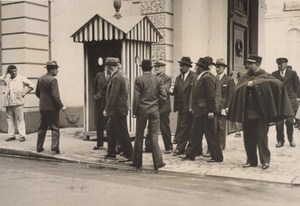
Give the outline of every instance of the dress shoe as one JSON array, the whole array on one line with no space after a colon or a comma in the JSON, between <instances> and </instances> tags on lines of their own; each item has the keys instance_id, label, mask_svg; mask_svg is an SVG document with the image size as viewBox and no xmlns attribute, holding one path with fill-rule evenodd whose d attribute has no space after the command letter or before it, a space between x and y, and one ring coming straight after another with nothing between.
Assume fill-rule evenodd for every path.
<instances>
[{"instance_id":1,"label":"dress shoe","mask_svg":"<svg viewBox=\"0 0 300 206\"><path fill-rule=\"evenodd\" d=\"M207 153L203 154L203 157L211 157L211 154L210 153Z\"/></svg>"},{"instance_id":2,"label":"dress shoe","mask_svg":"<svg viewBox=\"0 0 300 206\"><path fill-rule=\"evenodd\" d=\"M190 156L186 155L179 155L179 157L180 157L182 161L188 160L193 161L195 160L195 157Z\"/></svg>"},{"instance_id":3,"label":"dress shoe","mask_svg":"<svg viewBox=\"0 0 300 206\"><path fill-rule=\"evenodd\" d=\"M154 166L154 170L158 170L158 169L163 167L167 164L163 162L162 164Z\"/></svg>"},{"instance_id":4,"label":"dress shoe","mask_svg":"<svg viewBox=\"0 0 300 206\"><path fill-rule=\"evenodd\" d=\"M279 142L276 144L276 148L279 148L284 146L284 143L283 142Z\"/></svg>"},{"instance_id":5,"label":"dress shoe","mask_svg":"<svg viewBox=\"0 0 300 206\"><path fill-rule=\"evenodd\" d=\"M131 163L133 164L129 164L129 166L134 167L137 169L139 169L143 167L141 166L143 165L139 164Z\"/></svg>"},{"instance_id":6,"label":"dress shoe","mask_svg":"<svg viewBox=\"0 0 300 206\"><path fill-rule=\"evenodd\" d=\"M169 154L173 152L172 148L171 150L167 150L163 153L168 154Z\"/></svg>"},{"instance_id":7,"label":"dress shoe","mask_svg":"<svg viewBox=\"0 0 300 206\"><path fill-rule=\"evenodd\" d=\"M151 151L152 150L148 149L145 148L143 152L147 153L151 153Z\"/></svg>"},{"instance_id":8,"label":"dress shoe","mask_svg":"<svg viewBox=\"0 0 300 206\"><path fill-rule=\"evenodd\" d=\"M112 159L116 158L116 154L107 154L102 158L107 159Z\"/></svg>"},{"instance_id":9,"label":"dress shoe","mask_svg":"<svg viewBox=\"0 0 300 206\"><path fill-rule=\"evenodd\" d=\"M44 148L40 148L42 149L37 149L38 154L39 153L44 151Z\"/></svg>"},{"instance_id":10,"label":"dress shoe","mask_svg":"<svg viewBox=\"0 0 300 206\"><path fill-rule=\"evenodd\" d=\"M296 145L294 141L291 141L290 144L291 147L296 147Z\"/></svg>"},{"instance_id":11,"label":"dress shoe","mask_svg":"<svg viewBox=\"0 0 300 206\"><path fill-rule=\"evenodd\" d=\"M103 149L103 146L96 146L92 149L95 150Z\"/></svg>"},{"instance_id":12,"label":"dress shoe","mask_svg":"<svg viewBox=\"0 0 300 206\"><path fill-rule=\"evenodd\" d=\"M5 141L9 141L16 140L16 137L9 137L5 139Z\"/></svg>"},{"instance_id":13,"label":"dress shoe","mask_svg":"<svg viewBox=\"0 0 300 206\"><path fill-rule=\"evenodd\" d=\"M268 169L269 168L269 164L267 163L263 163L262 165L262 169Z\"/></svg>"},{"instance_id":14,"label":"dress shoe","mask_svg":"<svg viewBox=\"0 0 300 206\"><path fill-rule=\"evenodd\" d=\"M52 150L55 154L60 154L60 150L59 149L56 149Z\"/></svg>"},{"instance_id":15,"label":"dress shoe","mask_svg":"<svg viewBox=\"0 0 300 206\"><path fill-rule=\"evenodd\" d=\"M258 165L247 163L242 166L244 168L252 167L256 167Z\"/></svg>"},{"instance_id":16,"label":"dress shoe","mask_svg":"<svg viewBox=\"0 0 300 206\"><path fill-rule=\"evenodd\" d=\"M217 160L211 159L206 161L209 163L212 163L223 162L222 160Z\"/></svg>"},{"instance_id":17,"label":"dress shoe","mask_svg":"<svg viewBox=\"0 0 300 206\"><path fill-rule=\"evenodd\" d=\"M132 158L128 158L124 157L117 162L121 162L119 163L123 162L128 162L132 161Z\"/></svg>"},{"instance_id":18,"label":"dress shoe","mask_svg":"<svg viewBox=\"0 0 300 206\"><path fill-rule=\"evenodd\" d=\"M175 156L177 156L183 154L183 153L177 150L175 150L172 155Z\"/></svg>"},{"instance_id":19,"label":"dress shoe","mask_svg":"<svg viewBox=\"0 0 300 206\"><path fill-rule=\"evenodd\" d=\"M27 141L26 140L24 136L23 136L18 140L21 142Z\"/></svg>"},{"instance_id":20,"label":"dress shoe","mask_svg":"<svg viewBox=\"0 0 300 206\"><path fill-rule=\"evenodd\" d=\"M241 133L240 132L236 132L234 136L236 138L240 138L241 137Z\"/></svg>"},{"instance_id":21,"label":"dress shoe","mask_svg":"<svg viewBox=\"0 0 300 206\"><path fill-rule=\"evenodd\" d=\"M202 150L200 153L200 151L196 153L196 156L202 156L203 155Z\"/></svg>"}]
</instances>

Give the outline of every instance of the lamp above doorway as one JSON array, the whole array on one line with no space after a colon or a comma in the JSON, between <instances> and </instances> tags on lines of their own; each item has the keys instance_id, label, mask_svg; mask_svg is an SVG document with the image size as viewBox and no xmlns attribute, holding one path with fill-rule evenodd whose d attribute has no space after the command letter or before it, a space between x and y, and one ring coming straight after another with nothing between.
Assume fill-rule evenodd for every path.
<instances>
[{"instance_id":1,"label":"lamp above doorway","mask_svg":"<svg viewBox=\"0 0 300 206\"><path fill-rule=\"evenodd\" d=\"M114 7L116 11L115 15L113 16L118 19L122 18L122 16L119 12L121 7L121 0L114 0L113 4L114 2Z\"/></svg>"}]
</instances>

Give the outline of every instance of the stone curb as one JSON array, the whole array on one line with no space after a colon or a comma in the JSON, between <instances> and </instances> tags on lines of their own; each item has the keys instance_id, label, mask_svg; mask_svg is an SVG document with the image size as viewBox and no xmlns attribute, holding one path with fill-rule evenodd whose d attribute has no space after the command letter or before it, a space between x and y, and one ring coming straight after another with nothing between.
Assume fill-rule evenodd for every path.
<instances>
[{"instance_id":1,"label":"stone curb","mask_svg":"<svg viewBox=\"0 0 300 206\"><path fill-rule=\"evenodd\" d=\"M68 158L60 157L29 151L25 151L19 150L14 149L0 148L0 155L4 156L15 157L19 157L31 159L35 159L48 161L51 160L60 162L73 163L77 163L83 166L88 168L107 169L115 170L130 171L140 171L150 173L158 173L166 175L172 175L188 177L199 178L203 178L207 177L212 178L224 178L245 181L252 181L270 183L282 184L296 186L300 186L300 177L297 176L293 177L289 177L289 181L264 180L252 178L239 177L235 177L231 175L221 174L217 174L208 172L204 172L200 174L195 174L180 172L164 170L164 169L158 171L148 168L136 169L128 165L103 163L97 163L85 161L80 161Z\"/></svg>"}]
</instances>

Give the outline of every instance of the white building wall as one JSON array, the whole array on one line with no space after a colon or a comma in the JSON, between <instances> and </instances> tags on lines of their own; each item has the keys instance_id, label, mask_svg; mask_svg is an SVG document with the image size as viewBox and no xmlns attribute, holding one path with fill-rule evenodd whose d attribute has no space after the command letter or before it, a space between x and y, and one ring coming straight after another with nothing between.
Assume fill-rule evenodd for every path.
<instances>
[{"instance_id":1,"label":"white building wall","mask_svg":"<svg viewBox=\"0 0 300 206\"><path fill-rule=\"evenodd\" d=\"M277 70L276 58L281 57L285 57L289 59L288 65L291 65L296 72L297 70L298 76L300 73L300 58L299 60L300 52L300 1L284 0L286 1L278 0L266 0L265 27L265 65L265 69L270 72ZM285 5L293 10L288 11L284 11Z\"/></svg>"}]
</instances>

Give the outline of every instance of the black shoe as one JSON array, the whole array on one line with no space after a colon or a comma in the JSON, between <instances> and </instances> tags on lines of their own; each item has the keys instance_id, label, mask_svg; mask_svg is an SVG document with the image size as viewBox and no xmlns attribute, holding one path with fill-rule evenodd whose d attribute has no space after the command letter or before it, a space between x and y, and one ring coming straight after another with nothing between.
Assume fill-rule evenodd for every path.
<instances>
[{"instance_id":1,"label":"black shoe","mask_svg":"<svg viewBox=\"0 0 300 206\"><path fill-rule=\"evenodd\" d=\"M21 142L27 141L26 140L24 136L23 136L18 140Z\"/></svg>"},{"instance_id":2,"label":"black shoe","mask_svg":"<svg viewBox=\"0 0 300 206\"><path fill-rule=\"evenodd\" d=\"M211 154L210 153L207 153L203 154L203 157L211 157Z\"/></svg>"},{"instance_id":3,"label":"black shoe","mask_svg":"<svg viewBox=\"0 0 300 206\"><path fill-rule=\"evenodd\" d=\"M268 169L269 168L269 164L267 163L263 163L262 165L262 169Z\"/></svg>"},{"instance_id":4,"label":"black shoe","mask_svg":"<svg viewBox=\"0 0 300 206\"><path fill-rule=\"evenodd\" d=\"M290 144L291 147L296 147L296 145L294 141L291 141Z\"/></svg>"},{"instance_id":5,"label":"black shoe","mask_svg":"<svg viewBox=\"0 0 300 206\"><path fill-rule=\"evenodd\" d=\"M5 141L9 141L16 140L16 137L9 137L5 139Z\"/></svg>"},{"instance_id":6,"label":"black shoe","mask_svg":"<svg viewBox=\"0 0 300 206\"><path fill-rule=\"evenodd\" d=\"M107 159L109 159L116 158L116 154L107 154L102 158Z\"/></svg>"},{"instance_id":7,"label":"black shoe","mask_svg":"<svg viewBox=\"0 0 300 206\"><path fill-rule=\"evenodd\" d=\"M180 157L182 161L188 160L193 161L195 160L195 157L194 156L182 155L183 156L179 155L179 157Z\"/></svg>"},{"instance_id":8,"label":"black shoe","mask_svg":"<svg viewBox=\"0 0 300 206\"><path fill-rule=\"evenodd\" d=\"M171 149L169 150L167 150L163 153L168 154L169 154L173 152L173 150Z\"/></svg>"},{"instance_id":9,"label":"black shoe","mask_svg":"<svg viewBox=\"0 0 300 206\"><path fill-rule=\"evenodd\" d=\"M242 166L244 168L252 167L256 167L258 165L247 163Z\"/></svg>"},{"instance_id":10,"label":"black shoe","mask_svg":"<svg viewBox=\"0 0 300 206\"><path fill-rule=\"evenodd\" d=\"M209 163L214 163L223 162L223 160L217 160L211 159L206 161Z\"/></svg>"},{"instance_id":11,"label":"black shoe","mask_svg":"<svg viewBox=\"0 0 300 206\"><path fill-rule=\"evenodd\" d=\"M147 153L151 153L152 151L150 149L146 149L146 147L143 152Z\"/></svg>"},{"instance_id":12,"label":"black shoe","mask_svg":"<svg viewBox=\"0 0 300 206\"><path fill-rule=\"evenodd\" d=\"M174 153L171 155L176 156L183 154L183 152L178 152L180 151L176 150L172 152Z\"/></svg>"},{"instance_id":13,"label":"black shoe","mask_svg":"<svg viewBox=\"0 0 300 206\"><path fill-rule=\"evenodd\" d=\"M162 164L154 166L154 170L158 170L158 169L163 167L167 164L163 162Z\"/></svg>"},{"instance_id":14,"label":"black shoe","mask_svg":"<svg viewBox=\"0 0 300 206\"><path fill-rule=\"evenodd\" d=\"M142 168L142 165L141 164L137 164L133 163L128 166L136 167L134 168L138 169Z\"/></svg>"},{"instance_id":15,"label":"black shoe","mask_svg":"<svg viewBox=\"0 0 300 206\"><path fill-rule=\"evenodd\" d=\"M279 148L284 146L284 143L283 142L279 142L276 144L276 148Z\"/></svg>"},{"instance_id":16,"label":"black shoe","mask_svg":"<svg viewBox=\"0 0 300 206\"><path fill-rule=\"evenodd\" d=\"M128 158L124 157L117 162L121 162L119 163L123 162L128 162L132 161L132 158Z\"/></svg>"},{"instance_id":17,"label":"black shoe","mask_svg":"<svg viewBox=\"0 0 300 206\"><path fill-rule=\"evenodd\" d=\"M95 150L103 149L103 146L96 146L92 149Z\"/></svg>"},{"instance_id":18,"label":"black shoe","mask_svg":"<svg viewBox=\"0 0 300 206\"><path fill-rule=\"evenodd\" d=\"M55 154L60 154L60 150L59 149L56 149L52 150Z\"/></svg>"},{"instance_id":19,"label":"black shoe","mask_svg":"<svg viewBox=\"0 0 300 206\"><path fill-rule=\"evenodd\" d=\"M40 149L37 149L38 154L39 153L44 151L44 148Z\"/></svg>"}]
</instances>

